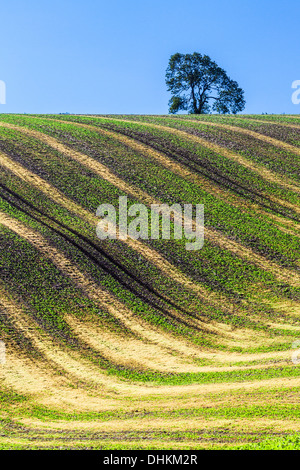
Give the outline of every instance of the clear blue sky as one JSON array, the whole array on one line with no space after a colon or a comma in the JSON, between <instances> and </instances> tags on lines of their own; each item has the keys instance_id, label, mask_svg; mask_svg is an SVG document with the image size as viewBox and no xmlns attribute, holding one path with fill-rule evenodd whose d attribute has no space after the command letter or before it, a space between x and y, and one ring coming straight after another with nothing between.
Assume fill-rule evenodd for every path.
<instances>
[{"instance_id":1,"label":"clear blue sky","mask_svg":"<svg viewBox=\"0 0 300 470\"><path fill-rule=\"evenodd\" d=\"M5 81L7 88L6 105L0 105L0 113L67 113L167 114L169 96L165 83L165 72L170 56L176 52L187 53L197 52L208 55L220 65L245 91L246 113L300 113L300 105L291 104L292 82L300 79L300 4L299 0L117 0L10 0L0 4L0 80Z\"/></svg>"}]
</instances>

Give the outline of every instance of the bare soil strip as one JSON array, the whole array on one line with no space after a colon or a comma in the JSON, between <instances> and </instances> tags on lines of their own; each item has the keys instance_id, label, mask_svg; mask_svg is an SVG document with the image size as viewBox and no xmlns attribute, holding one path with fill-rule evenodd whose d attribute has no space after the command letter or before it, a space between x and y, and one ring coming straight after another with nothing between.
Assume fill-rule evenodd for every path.
<instances>
[{"instance_id":1,"label":"bare soil strip","mask_svg":"<svg viewBox=\"0 0 300 470\"><path fill-rule=\"evenodd\" d=\"M92 214L71 200L64 196L61 192L51 185L45 180L41 178L37 175L24 167L18 163L14 161L6 155L0 151L0 165L8 169L21 179L35 187L51 199L69 210L87 222L92 225L96 225L96 217Z\"/></svg>"},{"instance_id":2,"label":"bare soil strip","mask_svg":"<svg viewBox=\"0 0 300 470\"><path fill-rule=\"evenodd\" d=\"M184 131L167 126L159 125L142 121L137 121L103 117L99 116L92 116L98 119L106 120L110 120L118 122L134 123L135 124L151 127L160 130L175 134L192 141L198 143L202 146L207 148L231 160L236 162L249 169L268 181L275 183L287 189L300 193L300 187L294 183L294 182L280 176L260 165L254 163L244 157L216 144L208 142L204 139ZM300 212L299 207L277 198L273 198L274 201L284 206L289 207L298 212ZM203 122L200 123L208 124L207 121Z\"/></svg>"},{"instance_id":3,"label":"bare soil strip","mask_svg":"<svg viewBox=\"0 0 300 470\"><path fill-rule=\"evenodd\" d=\"M163 350L174 351L192 359L201 356L200 349L190 344L186 343L183 338L179 341L169 335L157 331L157 329L153 329L135 316L132 312L109 293L96 284L72 262L53 246L40 234L4 213L0 211L0 223L16 233L21 237L25 239L38 249L44 256L52 261L59 269L64 274L73 280L76 286L85 292L88 297L96 301L102 306L106 308L114 317L118 318L130 329L140 337L154 344L159 345L162 349L161 354L163 354ZM249 333L253 336L253 343L257 344L258 336L257 332L249 332L246 330L237 331L232 333L229 329L229 338L232 337L235 345L239 338L244 342L247 342ZM218 358L230 357L229 353L217 353ZM240 361L243 355L232 354L232 358L238 358ZM266 342L267 338L262 335L261 342ZM257 357L271 357L267 353ZM210 353L206 352L203 357L211 357ZM253 359L253 355L246 355L250 360ZM223 332L227 331L223 325Z\"/></svg>"},{"instance_id":4,"label":"bare soil strip","mask_svg":"<svg viewBox=\"0 0 300 470\"><path fill-rule=\"evenodd\" d=\"M113 377L109 377L97 367L85 360L77 353L73 351L63 351L58 345L54 345L51 337L43 331L42 335L40 330L33 320L24 314L22 307L10 299L2 288L0 294L0 303L5 309L6 313L13 321L17 329L22 331L44 355L48 360L45 376L45 364L36 363L35 367L41 367L41 379L37 380L35 371L29 386L23 382L27 376L25 372L26 368L31 366L23 364L23 375L19 373L18 378L14 375L14 365L23 359L17 357L15 353L8 344L7 353L7 374L4 374L6 383L22 392L37 393L44 392L48 389L60 394L60 399L63 393L70 394L66 382L75 377L74 384L78 380L88 381L101 387L106 394L113 387L118 386L118 380ZM194 372L199 371L199 367L188 363L188 358L182 354L174 356L169 352L154 344L144 343L137 339L129 340L130 348L126 347L126 340L101 329L97 332L91 329L90 334L96 343L104 345L101 349L109 358L109 352L122 348L119 363L142 366L163 371L184 372ZM81 329L89 331L88 327L80 323L69 315L67 320L72 326L77 325L76 332L81 334ZM62 379L53 373L53 363L68 374L68 380ZM83 391L83 399L87 400L88 396ZM125 352L127 361L122 360L122 356ZM87 335L79 335L86 339ZM2 221L0 213L0 222ZM44 385L47 380L47 386Z\"/></svg>"},{"instance_id":5,"label":"bare soil strip","mask_svg":"<svg viewBox=\"0 0 300 470\"><path fill-rule=\"evenodd\" d=\"M149 204L151 204L151 200L148 195L148 194L127 184L121 179L119 178L106 167L99 162L84 154L72 150L55 139L40 132L32 130L19 126L12 125L7 123L0 122L0 126L11 128L34 137L39 140L44 142L49 146L97 172L97 174L110 183L129 194L134 198L138 199L142 199Z\"/></svg>"},{"instance_id":6,"label":"bare soil strip","mask_svg":"<svg viewBox=\"0 0 300 470\"><path fill-rule=\"evenodd\" d=\"M181 385L161 385L150 383L131 383L119 380L117 376L108 376L98 367L87 360L78 352L60 347L26 315L21 306L10 298L0 283L0 304L19 330L23 332L50 362L45 364L18 356L18 352L8 347L7 363L0 365L0 375L4 385L32 397L30 403L13 409L14 419L30 428L0 438L4 445L46 448L73 447L77 448L98 445L109 445L149 447L149 441L157 448L194 448L195 444L205 448L216 444L220 446L234 438L234 445L244 441L241 433L280 433L299 431L299 418L272 417L268 415L254 418L226 417L226 409L220 417L195 416L176 413L181 409L217 407L244 406L274 404L280 403L297 405L296 392L290 389L300 386L300 377L280 377L272 379L259 379L254 381ZM128 308L95 282L39 233L5 213L0 211L0 223L30 243L46 258L74 282L75 286L117 318L137 335L134 339L122 337L101 327L101 323L90 326L69 314L64 318L78 338L93 350L97 351L121 365L172 372L204 372L253 369L261 370L271 366L262 361L258 366L234 364L240 361L271 360L277 368L290 363L291 351L249 354L202 350L188 343L184 337L178 339L159 331L140 319ZM24 181L28 182L53 200L94 226L99 220L92 214L71 200L49 183L12 160L8 155L0 153L0 163ZM159 202L118 178L104 166L84 155L73 151L51 138L58 147L52 147L85 165L118 187L137 198L151 204ZM208 297L205 289L195 284L160 255L146 245L135 240L127 239L126 243L159 268L161 272L189 288L201 296ZM205 326L220 334L219 344L235 345L266 344L275 340L267 337L264 333L239 329L231 331L230 326L213 323ZM91 420L40 419L30 416L30 407L38 405L70 413L85 411L120 411L120 416L109 420L102 418ZM254 261L275 274L278 279L299 285L298 275L260 257ZM253 260L254 253L216 233L208 231L211 241L216 237L216 244L242 254L243 258ZM213 365L196 366L195 358L215 360ZM76 436L75 431L103 433L98 436ZM200 436L196 439L190 434L197 431L217 434ZM190 433L186 436L173 437L169 430ZM63 376L55 375L53 365L66 372ZM136 433L128 438L127 434L116 436L112 433ZM212 302L220 303L220 298L212 295ZM274 323L269 325L279 328L286 325ZM54 431L71 433L64 437ZM173 162L163 161L172 170ZM176 164L175 171L181 172L182 168ZM124 411L129 412L125 419L121 418ZM278 388L278 395L270 394ZM22 417L22 406L27 410ZM146 439L141 435L148 432ZM162 413L155 417L155 412Z\"/></svg>"},{"instance_id":7,"label":"bare soil strip","mask_svg":"<svg viewBox=\"0 0 300 470\"><path fill-rule=\"evenodd\" d=\"M83 154L71 150L54 139L39 132L16 126L0 123L6 127L12 128L33 136L45 142L49 145L83 164L119 188L149 204L159 204L162 202L141 191L137 190L112 174L106 167L93 159ZM255 264L264 270L271 271L280 281L289 283L294 286L298 286L300 282L300 275L285 268L280 267L277 263L267 260L265 258L239 243L232 240L216 230L205 228L205 237L213 243L234 253L242 258ZM57 201L93 225L97 224L98 220L90 213L77 204L69 200L44 180L20 165L14 162L1 152L1 159L0 164L6 167L22 178L34 185L41 191L46 193L48 197ZM152 262L164 269L168 276L175 277L172 273L174 267L169 263L167 264L163 257L145 244L138 242L140 241L128 238L125 242L130 246ZM193 286L195 285L189 281Z\"/></svg>"},{"instance_id":8,"label":"bare soil strip","mask_svg":"<svg viewBox=\"0 0 300 470\"><path fill-rule=\"evenodd\" d=\"M224 197L231 204L240 208L243 212L247 213L250 208L263 215L268 217L278 223L288 225L290 228L285 228L279 225L278 229L284 232L295 236L299 236L300 225L293 221L286 219L282 216L278 216L268 213L263 210L256 204L244 201L242 197L238 197L227 193L219 188L217 184L212 183L205 178L194 173L182 164L168 158L164 154L153 149L145 144L140 143L133 139L116 132L111 131L91 125L70 121L51 119L56 122L61 122L74 125L95 131L102 135L110 137L122 143L128 147L157 161L166 168L170 170L181 177L183 177L194 184L220 199L224 200ZM295 231L291 230L290 227L294 227Z\"/></svg>"},{"instance_id":9,"label":"bare soil strip","mask_svg":"<svg viewBox=\"0 0 300 470\"><path fill-rule=\"evenodd\" d=\"M44 256L52 261L61 271L65 275L72 279L77 287L85 292L88 297L96 301L102 306L106 308L115 317L121 320L123 324L142 338L160 345L164 349L166 347L173 351L183 352L195 354L199 352L197 348L189 345L184 346L184 340L178 341L174 338L169 338L167 334L160 333L155 329L151 329L150 325L143 322L135 316L131 311L108 292L103 289L85 274L82 273L79 268L46 240L43 236L2 212L0 212L0 223L16 233L20 236L28 241L40 251Z\"/></svg>"},{"instance_id":10,"label":"bare soil strip","mask_svg":"<svg viewBox=\"0 0 300 470\"><path fill-rule=\"evenodd\" d=\"M98 218L71 200L66 197L54 187L38 176L12 160L4 154L0 152L0 165L4 166L18 176L18 177L34 186L52 200L58 203L84 220L88 222L91 226L96 228L98 222ZM217 304L222 298L222 296L217 296L207 291L204 287L197 285L170 263L160 254L137 240L127 238L124 242L145 257L149 261L154 264L166 275L172 278L172 279L190 289L202 298L204 297L213 301L214 299ZM226 303L226 297L222 300Z\"/></svg>"},{"instance_id":11,"label":"bare soil strip","mask_svg":"<svg viewBox=\"0 0 300 470\"><path fill-rule=\"evenodd\" d=\"M278 148L278 147L300 156L300 149L297 147L277 139L261 134L258 132L248 129L237 126L230 125L222 123L218 123L209 121L193 120L188 120L180 119L179 122L189 122L201 124L226 129L231 131L248 135L254 138L268 143ZM251 121L262 122L258 120L252 119ZM299 187L296 186L297 190L299 191ZM277 124L276 122L272 122L273 124ZM269 122L263 121L267 123Z\"/></svg>"},{"instance_id":12,"label":"bare soil strip","mask_svg":"<svg viewBox=\"0 0 300 470\"><path fill-rule=\"evenodd\" d=\"M300 125L299 124L295 124L277 121L263 120L256 119L251 117L252 118L248 117L244 120L248 121L247 120L259 123L263 125L266 124L276 125L293 129L300 129Z\"/></svg>"},{"instance_id":13,"label":"bare soil strip","mask_svg":"<svg viewBox=\"0 0 300 470\"><path fill-rule=\"evenodd\" d=\"M41 330L38 326L29 316L24 314L22 307L15 301L10 300L5 292L2 288L0 291L0 303L4 308L7 314L14 322L16 329L23 331L25 336L30 338L35 347L47 358L47 364L36 360L31 363L20 357L18 351L14 351L8 343L7 348L7 355L6 366L3 371L6 382L11 386L22 392L26 391L31 394L35 394L49 390L58 391L68 387L67 384L71 381L75 383L80 380L93 382L102 387L104 383L109 384L109 379L107 379L107 375L87 361L82 359L79 354L71 350L65 351L56 344L53 343L53 339L46 332ZM59 377L55 370L60 370L66 371L67 377ZM16 364L24 364L19 367L21 372L19 374L15 372ZM26 378L30 373L29 370L32 370L32 378L25 384ZM0 212L0 223L2 223L2 217Z\"/></svg>"},{"instance_id":14,"label":"bare soil strip","mask_svg":"<svg viewBox=\"0 0 300 470\"><path fill-rule=\"evenodd\" d=\"M200 417L193 417L189 416L188 418L173 416L175 417L149 417L146 419L137 419L135 418L123 420L111 420L102 422L99 420L91 422L77 421L70 422L62 421L50 421L46 423L53 430L79 430L83 431L88 430L112 432L129 431L152 431L150 430L162 431L171 429L175 431L186 430L194 431L199 430L207 431L212 430L224 432L224 427L227 431L230 429L229 434L234 431L240 430L246 432L245 430L254 431L272 430L276 432L291 432L292 430L299 431L299 420L263 417L254 419L248 418L238 418L232 419L224 417L212 418ZM39 428L43 430L43 421L32 418L22 418L22 423L35 429ZM202 404L207 406L205 402Z\"/></svg>"},{"instance_id":15,"label":"bare soil strip","mask_svg":"<svg viewBox=\"0 0 300 470\"><path fill-rule=\"evenodd\" d=\"M72 317L68 317L66 320L78 337L82 338L84 342L91 345L93 349L104 353L106 357L110 357L119 364L130 364L146 370L151 369L167 372L221 372L235 370L244 370L257 369L257 365L253 366L245 365L236 365L232 362L229 366L224 363L220 365L218 363L206 366L202 365L190 364L191 357L183 356L174 356L163 354L160 348L155 349L153 346L146 343L142 343L136 339L129 339L127 340L102 329L96 325L90 326L78 321ZM284 352L277 356L278 362L280 356L283 363L289 362L290 356L290 352ZM255 339L264 342L263 334L259 340L256 333L253 334L253 343L255 346ZM265 363L259 364L259 369L269 368L270 364ZM235 341L239 339L239 332L236 332ZM247 336L245 333L245 341L247 342Z\"/></svg>"}]
</instances>

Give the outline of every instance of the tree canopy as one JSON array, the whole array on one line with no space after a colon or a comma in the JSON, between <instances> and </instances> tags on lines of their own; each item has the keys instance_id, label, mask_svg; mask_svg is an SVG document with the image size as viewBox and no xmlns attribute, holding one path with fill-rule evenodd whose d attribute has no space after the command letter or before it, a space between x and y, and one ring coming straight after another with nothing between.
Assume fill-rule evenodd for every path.
<instances>
[{"instance_id":1,"label":"tree canopy","mask_svg":"<svg viewBox=\"0 0 300 470\"><path fill-rule=\"evenodd\" d=\"M172 94L169 104L169 112L173 114L181 110L185 110L192 114L198 114L209 113L214 111L218 113L230 113L235 114L245 108L244 91L239 87L237 82L229 78L226 72L207 56L196 53L190 54L183 54L177 53L171 56L166 72L166 82L168 89Z\"/></svg>"}]
</instances>

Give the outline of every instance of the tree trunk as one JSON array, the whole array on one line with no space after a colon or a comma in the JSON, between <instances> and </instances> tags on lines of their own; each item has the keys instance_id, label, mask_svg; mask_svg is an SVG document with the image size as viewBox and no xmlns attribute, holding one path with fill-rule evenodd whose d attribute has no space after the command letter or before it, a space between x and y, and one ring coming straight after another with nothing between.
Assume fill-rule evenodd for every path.
<instances>
[{"instance_id":1,"label":"tree trunk","mask_svg":"<svg viewBox=\"0 0 300 470\"><path fill-rule=\"evenodd\" d=\"M192 85L191 90L192 98L193 102L193 106L194 114L198 114L197 102L194 91L194 87Z\"/></svg>"}]
</instances>

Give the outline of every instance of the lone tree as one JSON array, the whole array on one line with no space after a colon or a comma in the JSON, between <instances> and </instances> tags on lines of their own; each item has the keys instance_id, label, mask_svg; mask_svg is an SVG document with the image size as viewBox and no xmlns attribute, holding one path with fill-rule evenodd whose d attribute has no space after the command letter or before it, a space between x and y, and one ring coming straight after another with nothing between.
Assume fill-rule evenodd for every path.
<instances>
[{"instance_id":1,"label":"lone tree","mask_svg":"<svg viewBox=\"0 0 300 470\"><path fill-rule=\"evenodd\" d=\"M202 114L214 111L221 113L230 113L234 114L243 110L245 106L244 93L237 83L229 78L225 71L207 56L196 53L190 54L183 54L177 53L171 56L166 73L166 82L168 89L172 94L169 104L169 112L173 114L181 110L185 110L192 114Z\"/></svg>"}]
</instances>

